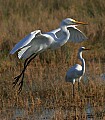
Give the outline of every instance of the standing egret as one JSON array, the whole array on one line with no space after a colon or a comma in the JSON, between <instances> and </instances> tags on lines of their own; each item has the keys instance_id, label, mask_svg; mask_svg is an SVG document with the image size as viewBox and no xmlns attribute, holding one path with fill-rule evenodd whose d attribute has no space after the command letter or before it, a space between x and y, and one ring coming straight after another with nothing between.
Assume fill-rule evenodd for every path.
<instances>
[{"instance_id":1,"label":"standing egret","mask_svg":"<svg viewBox=\"0 0 105 120\"><path fill-rule=\"evenodd\" d=\"M14 47L10 52L10 54L14 54L15 52L19 50L18 55L19 60L21 58L26 59L24 63L24 67L22 71L18 76L13 79L15 79L14 83L13 81L14 87L18 82L21 77L21 81L19 83L19 93L22 89L24 76L24 73L28 65L32 60L33 59L40 53L46 50L47 49L55 49L65 44L67 41L80 42L87 39L87 38L80 30L75 27L76 26L79 24L87 25L87 24L83 22L79 22L74 20L70 18L67 18L63 20L60 25L60 28L54 30L46 33L42 33L41 30L37 30L32 32L29 34L18 43L14 46Z\"/></svg>"},{"instance_id":2,"label":"standing egret","mask_svg":"<svg viewBox=\"0 0 105 120\"><path fill-rule=\"evenodd\" d=\"M73 97L74 95L74 85L77 78L78 80L78 90L79 88L79 83L81 79L85 72L85 61L82 57L82 52L86 50L90 50L85 48L86 47L81 47L80 49L79 47L78 53L78 57L81 61L82 62L82 66L78 64L76 64L69 69L66 74L65 80L67 81L65 82L71 82L73 86Z\"/></svg>"}]
</instances>

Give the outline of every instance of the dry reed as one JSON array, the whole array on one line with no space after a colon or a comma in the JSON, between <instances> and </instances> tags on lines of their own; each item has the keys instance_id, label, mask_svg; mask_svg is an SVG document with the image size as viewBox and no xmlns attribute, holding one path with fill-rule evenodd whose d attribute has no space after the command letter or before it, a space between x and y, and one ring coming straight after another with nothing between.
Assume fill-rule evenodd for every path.
<instances>
[{"instance_id":1,"label":"dry reed","mask_svg":"<svg viewBox=\"0 0 105 120\"><path fill-rule=\"evenodd\" d=\"M84 0L85 1L79 0L79 4L77 0L67 0L65 3L65 0L54 0L50 1L44 0L24 0L12 0L1 0L0 3L0 65L0 117L2 120L17 119L37 119L37 115L43 113L43 109L49 109L49 114L52 110L52 120L62 120L66 119L66 120L79 119L86 119L86 114L85 107L88 103L94 107L94 111L95 117L100 118L105 118L105 112L103 106L105 106L105 83L101 79L100 75L105 72L105 11L105 4L104 0L103 1L93 0L95 1L89 0L90 1ZM78 26L88 36L89 40L78 44L72 43L68 43L62 47L57 50L53 51L49 50L37 56L35 60L29 65L25 75L23 91L18 96L16 89L12 88L13 77L20 73L20 72L23 67L23 60L18 60L16 55L13 56L9 55L9 52L16 43L33 30L40 29L44 32L49 31L58 27L61 20L67 17L71 17L77 20L88 22L90 24L87 26ZM77 54L78 47L83 46L91 48L90 52L83 55L86 60L86 75L87 83L85 84L82 78L80 86L80 92L78 92L76 82L75 89L75 99L72 98L72 88L71 84L67 84L64 80L67 69L74 64L78 62L76 54Z\"/></svg>"}]
</instances>

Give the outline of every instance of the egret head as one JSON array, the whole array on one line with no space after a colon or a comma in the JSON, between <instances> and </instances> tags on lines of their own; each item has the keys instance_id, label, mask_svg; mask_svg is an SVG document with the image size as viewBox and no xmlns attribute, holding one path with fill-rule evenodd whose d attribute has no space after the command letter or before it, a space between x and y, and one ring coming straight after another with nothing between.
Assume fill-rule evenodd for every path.
<instances>
[{"instance_id":1,"label":"egret head","mask_svg":"<svg viewBox=\"0 0 105 120\"><path fill-rule=\"evenodd\" d=\"M80 47L79 49L79 53L80 52L87 50L91 50L84 47Z\"/></svg>"},{"instance_id":2,"label":"egret head","mask_svg":"<svg viewBox=\"0 0 105 120\"><path fill-rule=\"evenodd\" d=\"M65 26L72 25L76 25L80 24L87 25L86 23L77 21L73 19L69 18L64 19L61 23L61 25L67 25Z\"/></svg>"},{"instance_id":3,"label":"egret head","mask_svg":"<svg viewBox=\"0 0 105 120\"><path fill-rule=\"evenodd\" d=\"M83 59L82 56L82 52L87 50L91 50L84 47L80 47L78 51L78 57L79 59Z\"/></svg>"}]
</instances>

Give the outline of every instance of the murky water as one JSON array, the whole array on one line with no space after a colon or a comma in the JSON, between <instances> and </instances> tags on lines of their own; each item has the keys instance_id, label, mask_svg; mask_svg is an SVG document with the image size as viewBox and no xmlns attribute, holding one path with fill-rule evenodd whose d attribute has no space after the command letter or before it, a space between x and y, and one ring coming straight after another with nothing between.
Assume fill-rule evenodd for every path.
<instances>
[{"instance_id":1,"label":"murky water","mask_svg":"<svg viewBox=\"0 0 105 120\"><path fill-rule=\"evenodd\" d=\"M11 120L19 120L17 119L21 120L19 119L30 120L56 120L54 119L59 120L61 117L61 120L65 119L66 120L72 119L75 120L104 120L105 118L105 107L100 106L97 107L90 106L92 105L89 103L83 108L80 108L75 106L71 106L71 107L70 111L69 109L63 109L59 108L53 109L45 109L41 107L39 110L34 109L34 111L31 115L31 112L30 114L28 110L17 108L15 109L11 117ZM100 111L99 109L98 111L99 108L99 107L100 107Z\"/></svg>"},{"instance_id":2,"label":"murky water","mask_svg":"<svg viewBox=\"0 0 105 120\"><path fill-rule=\"evenodd\" d=\"M46 109L42 107L41 107L38 109L34 108L34 111L32 112L27 109L19 108L9 109L5 111L2 111L2 116L0 115L1 120L105 120L105 107L101 106L93 106L89 103L83 108L84 107L80 108L82 107L73 106L69 107L69 109L58 108L54 109Z\"/></svg>"},{"instance_id":3,"label":"murky water","mask_svg":"<svg viewBox=\"0 0 105 120\"><path fill-rule=\"evenodd\" d=\"M87 120L94 119L94 115L95 117L94 112L94 108L88 103L86 107L86 110Z\"/></svg>"},{"instance_id":4,"label":"murky water","mask_svg":"<svg viewBox=\"0 0 105 120\"><path fill-rule=\"evenodd\" d=\"M54 116L54 114L55 110L51 109L43 109L39 111L34 111L34 114L30 115L27 115L27 111L25 109L24 111L19 109L16 109L15 111L12 119L15 120L17 118L22 118L32 120L51 120Z\"/></svg>"}]
</instances>

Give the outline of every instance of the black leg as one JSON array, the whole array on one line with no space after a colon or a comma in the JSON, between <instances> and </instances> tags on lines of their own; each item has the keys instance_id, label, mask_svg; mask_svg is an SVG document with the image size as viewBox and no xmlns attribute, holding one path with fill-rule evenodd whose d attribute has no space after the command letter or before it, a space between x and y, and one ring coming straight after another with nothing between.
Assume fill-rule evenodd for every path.
<instances>
[{"instance_id":1,"label":"black leg","mask_svg":"<svg viewBox=\"0 0 105 120\"><path fill-rule=\"evenodd\" d=\"M34 59L37 56L37 54L32 54L29 58L26 59L24 63L24 67L22 71L19 75L14 78L16 80L13 82L14 85L12 86L15 87L19 80L21 78L21 81L19 82L19 84L18 84L20 87L19 87L19 94L21 91L22 90L22 86L23 86L24 73L28 65L29 65L30 62L32 61L32 59ZM22 77L22 78L21 78Z\"/></svg>"},{"instance_id":2,"label":"black leg","mask_svg":"<svg viewBox=\"0 0 105 120\"><path fill-rule=\"evenodd\" d=\"M79 80L78 78L78 91L80 91L80 87Z\"/></svg>"},{"instance_id":3,"label":"black leg","mask_svg":"<svg viewBox=\"0 0 105 120\"><path fill-rule=\"evenodd\" d=\"M73 99L74 97L74 83L73 85Z\"/></svg>"},{"instance_id":4,"label":"black leg","mask_svg":"<svg viewBox=\"0 0 105 120\"><path fill-rule=\"evenodd\" d=\"M23 84L24 74L23 72L22 77L22 78L18 85L20 86L18 92L18 94L21 92Z\"/></svg>"},{"instance_id":5,"label":"black leg","mask_svg":"<svg viewBox=\"0 0 105 120\"><path fill-rule=\"evenodd\" d=\"M77 118L77 109L75 104L75 118L74 116L75 119L74 120L78 119Z\"/></svg>"},{"instance_id":6,"label":"black leg","mask_svg":"<svg viewBox=\"0 0 105 120\"><path fill-rule=\"evenodd\" d=\"M12 83L14 84L13 87L15 87L15 86L19 80L19 79L22 75L25 70L25 68L27 61L34 55L32 54L31 56L26 59L24 63L24 67L22 71L19 75L14 78L16 80Z\"/></svg>"}]
</instances>

